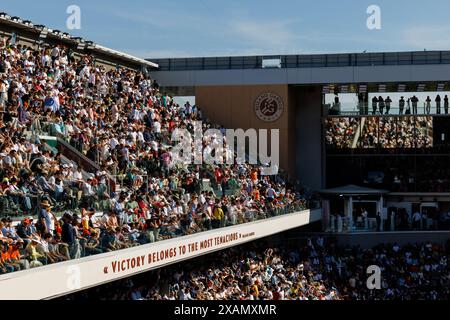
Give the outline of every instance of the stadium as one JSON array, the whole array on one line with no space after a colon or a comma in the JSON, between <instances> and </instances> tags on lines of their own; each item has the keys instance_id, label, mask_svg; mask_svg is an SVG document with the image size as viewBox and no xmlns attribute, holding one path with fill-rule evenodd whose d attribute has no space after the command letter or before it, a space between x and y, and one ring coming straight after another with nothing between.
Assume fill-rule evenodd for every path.
<instances>
[{"instance_id":1,"label":"stadium","mask_svg":"<svg viewBox=\"0 0 450 320\"><path fill-rule=\"evenodd\" d=\"M450 51L422 51L169 58L140 58L4 12L0 13L0 232L0 300L257 300L448 300L450 293L450 166L449 100L450 90Z\"/></svg>"}]
</instances>

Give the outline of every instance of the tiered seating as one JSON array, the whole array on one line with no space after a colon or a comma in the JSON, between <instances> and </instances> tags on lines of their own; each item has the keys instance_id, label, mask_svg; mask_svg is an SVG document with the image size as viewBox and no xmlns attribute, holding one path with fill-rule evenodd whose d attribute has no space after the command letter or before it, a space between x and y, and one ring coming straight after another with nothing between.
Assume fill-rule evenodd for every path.
<instances>
[{"instance_id":1,"label":"tiered seating","mask_svg":"<svg viewBox=\"0 0 450 320\"><path fill-rule=\"evenodd\" d=\"M193 121L202 121L204 128L221 128L205 119L199 107L186 104L182 106L175 104L171 96L160 91L156 82L138 72L122 69L108 71L100 66L96 66L94 57L87 55L77 60L64 47L50 47L39 50L6 43L1 49L1 105L5 110L0 123L2 143L0 147L1 211L2 216L24 216L16 229L7 218L3 220L2 246L26 254L22 262L15 258L3 259L4 272L120 249L169 238L254 220L303 209L309 205L300 185L289 183L282 174L275 176L261 176L262 166L245 164L227 165L174 165L170 155L171 135L175 128L192 129ZM85 156L98 165L96 172L70 160L50 147L41 139L43 134L57 136L70 144L80 157Z\"/></svg>"}]
</instances>

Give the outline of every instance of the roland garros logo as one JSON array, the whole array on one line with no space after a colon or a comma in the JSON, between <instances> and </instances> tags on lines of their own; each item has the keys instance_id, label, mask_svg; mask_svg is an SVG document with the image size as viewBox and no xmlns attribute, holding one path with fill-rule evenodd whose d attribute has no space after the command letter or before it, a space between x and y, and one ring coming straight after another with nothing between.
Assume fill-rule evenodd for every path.
<instances>
[{"instance_id":1,"label":"roland garros logo","mask_svg":"<svg viewBox=\"0 0 450 320\"><path fill-rule=\"evenodd\" d=\"M281 97L275 94L271 93L264 93L257 98L255 102L255 112L258 118L266 122L272 122L277 120L281 117L284 107L283 101Z\"/></svg>"}]
</instances>

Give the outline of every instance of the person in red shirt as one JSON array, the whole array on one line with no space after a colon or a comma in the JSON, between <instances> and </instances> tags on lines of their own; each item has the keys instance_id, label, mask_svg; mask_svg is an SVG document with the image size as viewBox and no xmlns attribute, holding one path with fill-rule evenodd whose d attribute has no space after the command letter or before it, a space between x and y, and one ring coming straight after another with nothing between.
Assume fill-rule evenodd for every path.
<instances>
[{"instance_id":1,"label":"person in red shirt","mask_svg":"<svg viewBox=\"0 0 450 320\"><path fill-rule=\"evenodd\" d=\"M259 187L255 187L253 190L252 195L253 195L253 199L256 201L259 201L260 199L260 192L258 188Z\"/></svg>"},{"instance_id":2,"label":"person in red shirt","mask_svg":"<svg viewBox=\"0 0 450 320\"><path fill-rule=\"evenodd\" d=\"M252 182L256 183L258 179L258 172L255 168L254 171L253 169L250 176L252 181Z\"/></svg>"},{"instance_id":3,"label":"person in red shirt","mask_svg":"<svg viewBox=\"0 0 450 320\"><path fill-rule=\"evenodd\" d=\"M214 172L214 174L217 184L221 184L222 180L223 174L221 169L217 167Z\"/></svg>"}]
</instances>

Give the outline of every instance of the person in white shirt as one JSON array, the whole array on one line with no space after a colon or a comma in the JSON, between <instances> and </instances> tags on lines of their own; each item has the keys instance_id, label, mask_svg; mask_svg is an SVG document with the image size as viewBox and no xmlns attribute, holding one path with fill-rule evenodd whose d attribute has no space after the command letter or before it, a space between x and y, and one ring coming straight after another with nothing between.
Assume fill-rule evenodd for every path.
<instances>
[{"instance_id":1,"label":"person in white shirt","mask_svg":"<svg viewBox=\"0 0 450 320\"><path fill-rule=\"evenodd\" d=\"M193 300L190 294L189 289L185 288L181 288L179 292L179 300Z\"/></svg>"},{"instance_id":2,"label":"person in white shirt","mask_svg":"<svg viewBox=\"0 0 450 320\"><path fill-rule=\"evenodd\" d=\"M276 198L277 194L277 193L273 187L269 187L267 190L266 194L269 202L271 202Z\"/></svg>"},{"instance_id":3,"label":"person in white shirt","mask_svg":"<svg viewBox=\"0 0 450 320\"><path fill-rule=\"evenodd\" d=\"M155 121L153 124L153 128L155 133L161 133L161 123L159 121Z\"/></svg>"},{"instance_id":4,"label":"person in white shirt","mask_svg":"<svg viewBox=\"0 0 450 320\"><path fill-rule=\"evenodd\" d=\"M76 171L74 171L73 175L73 179L76 181L81 181L83 180L81 167L78 167Z\"/></svg>"},{"instance_id":5,"label":"person in white shirt","mask_svg":"<svg viewBox=\"0 0 450 320\"><path fill-rule=\"evenodd\" d=\"M416 211L413 216L412 219L412 226L414 230L416 230L420 229L420 225L422 216L421 215L418 211Z\"/></svg>"}]
</instances>

